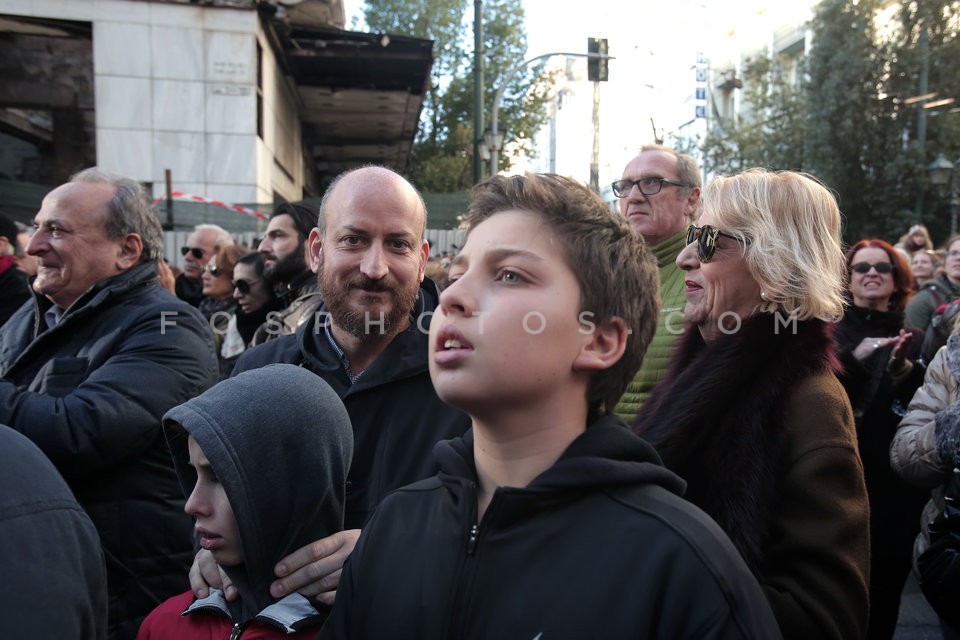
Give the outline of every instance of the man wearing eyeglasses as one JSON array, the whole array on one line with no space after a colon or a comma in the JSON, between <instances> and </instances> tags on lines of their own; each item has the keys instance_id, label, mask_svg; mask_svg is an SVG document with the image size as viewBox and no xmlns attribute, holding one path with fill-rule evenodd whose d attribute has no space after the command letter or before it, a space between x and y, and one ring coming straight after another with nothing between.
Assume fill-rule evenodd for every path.
<instances>
[{"instance_id":1,"label":"man wearing eyeglasses","mask_svg":"<svg viewBox=\"0 0 960 640\"><path fill-rule=\"evenodd\" d=\"M218 245L224 247L233 244L233 239L229 232L218 225L210 224L200 224L195 227L193 232L188 236L186 244L179 249L184 259L184 270L175 280L175 292L177 297L197 308L203 298L201 278L204 266L208 263Z\"/></svg>"},{"instance_id":2,"label":"man wearing eyeglasses","mask_svg":"<svg viewBox=\"0 0 960 640\"><path fill-rule=\"evenodd\" d=\"M637 233L643 236L657 260L659 269L661 307L656 332L639 370L614 411L631 425L644 401L654 386L665 374L678 336L683 332L684 277L675 260L686 244L686 231L698 208L701 190L700 172L695 160L668 147L656 145L644 145L638 154L626 165L621 179L612 184L614 193L619 199L619 211Z\"/></svg>"},{"instance_id":3,"label":"man wearing eyeglasses","mask_svg":"<svg viewBox=\"0 0 960 640\"><path fill-rule=\"evenodd\" d=\"M946 250L944 270L940 277L935 277L921 284L921 288L906 306L904 324L906 328L914 327L926 331L941 305L946 305L960 297L960 235L952 235L945 244Z\"/></svg>"}]
</instances>

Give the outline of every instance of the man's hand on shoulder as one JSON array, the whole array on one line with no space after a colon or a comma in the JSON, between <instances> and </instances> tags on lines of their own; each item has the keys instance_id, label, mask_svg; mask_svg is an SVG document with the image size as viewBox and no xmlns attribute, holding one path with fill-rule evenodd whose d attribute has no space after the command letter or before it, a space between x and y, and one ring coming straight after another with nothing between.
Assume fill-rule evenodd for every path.
<instances>
[{"instance_id":1,"label":"man's hand on shoulder","mask_svg":"<svg viewBox=\"0 0 960 640\"><path fill-rule=\"evenodd\" d=\"M279 579L271 584L271 595L279 598L295 591L308 598L312 597L322 604L333 605L343 566L355 546L361 530L355 529L339 532L305 546L282 559L275 568L275 573Z\"/></svg>"}]
</instances>

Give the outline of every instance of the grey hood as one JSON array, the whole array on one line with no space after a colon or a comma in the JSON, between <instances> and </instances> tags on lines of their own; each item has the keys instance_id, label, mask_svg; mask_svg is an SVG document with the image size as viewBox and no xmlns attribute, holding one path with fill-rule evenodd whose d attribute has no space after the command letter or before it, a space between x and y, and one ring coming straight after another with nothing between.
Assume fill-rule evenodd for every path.
<instances>
[{"instance_id":1,"label":"grey hood","mask_svg":"<svg viewBox=\"0 0 960 640\"><path fill-rule=\"evenodd\" d=\"M167 412L162 423L184 494L190 496L197 477L188 460L186 433L194 437L224 488L234 512L246 561L245 565L224 568L240 592L243 611L233 612L245 620L276 601L269 593L276 563L291 551L343 529L345 485L353 450L353 436L350 420L340 399L321 378L303 368L285 364L275 364L242 373L219 383L201 395Z\"/></svg>"}]
</instances>

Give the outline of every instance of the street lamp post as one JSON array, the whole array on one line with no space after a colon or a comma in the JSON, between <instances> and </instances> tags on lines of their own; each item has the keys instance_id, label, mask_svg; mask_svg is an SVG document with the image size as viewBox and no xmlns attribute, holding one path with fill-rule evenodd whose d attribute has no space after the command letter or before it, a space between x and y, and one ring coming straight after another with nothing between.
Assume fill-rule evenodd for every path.
<instances>
[{"instance_id":1,"label":"street lamp post","mask_svg":"<svg viewBox=\"0 0 960 640\"><path fill-rule=\"evenodd\" d=\"M482 159L489 161L498 151L502 146L506 130L505 126L502 122L498 122L496 131L492 129L493 123L484 130L482 139L483 145L483 149L481 155Z\"/></svg>"},{"instance_id":2,"label":"street lamp post","mask_svg":"<svg viewBox=\"0 0 960 640\"><path fill-rule=\"evenodd\" d=\"M615 58L606 54L598 53L551 52L533 57L516 65L505 74L495 93L491 114L490 127L489 132L506 131L498 119L499 108L504 92L516 73L522 69L539 60L559 55L571 57L596 58L611 60ZM491 154L490 161L490 170L491 176L497 175L499 168L499 151L503 143L503 135L498 136L491 133L491 142L497 143L489 145ZM484 135L485 139L488 131Z\"/></svg>"},{"instance_id":3,"label":"street lamp post","mask_svg":"<svg viewBox=\"0 0 960 640\"><path fill-rule=\"evenodd\" d=\"M956 170L957 165L946 159L942 153L939 153L935 160L928 166L928 170L931 183L941 188L949 183L950 211L950 236L956 235L957 229L958 189ZM957 163L960 163L959 157Z\"/></svg>"},{"instance_id":4,"label":"street lamp post","mask_svg":"<svg viewBox=\"0 0 960 640\"><path fill-rule=\"evenodd\" d=\"M484 90L483 67L483 35L482 12L482 0L474 0L474 7L474 99L474 158L473 167L475 183L480 182L482 178L483 170L481 151L483 144L478 133L483 129L483 98Z\"/></svg>"}]
</instances>

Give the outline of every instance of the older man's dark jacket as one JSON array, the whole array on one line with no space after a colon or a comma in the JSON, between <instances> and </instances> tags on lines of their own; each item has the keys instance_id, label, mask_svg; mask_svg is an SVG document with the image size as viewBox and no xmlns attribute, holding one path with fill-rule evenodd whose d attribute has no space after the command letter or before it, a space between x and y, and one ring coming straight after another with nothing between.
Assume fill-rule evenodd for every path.
<instances>
[{"instance_id":1,"label":"older man's dark jacket","mask_svg":"<svg viewBox=\"0 0 960 640\"><path fill-rule=\"evenodd\" d=\"M275 363L298 364L317 374L327 382L344 402L354 430L354 454L348 478L345 528L359 528L384 496L392 490L430 476L435 472L432 450L436 442L462 435L470 426L469 416L444 403L435 392L428 370L428 334L430 319L439 299L439 291L432 281L426 278L421 286L410 327L396 337L355 383L351 384L339 357L330 342L322 323L328 318L326 305L321 306L313 320L302 323L294 335L280 337L246 351L237 363L234 373Z\"/></svg>"},{"instance_id":2,"label":"older man's dark jacket","mask_svg":"<svg viewBox=\"0 0 960 640\"><path fill-rule=\"evenodd\" d=\"M143 264L96 284L67 309L57 325L48 329L42 315L52 304L42 296L18 310L0 330L0 421L27 436L47 455L67 481L99 532L107 566L111 638L133 637L141 619L161 601L188 588L187 573L193 556L191 522L182 509L184 500L161 429L161 418L167 410L201 393L218 379L211 331L197 311L159 286L155 264Z\"/></svg>"}]
</instances>

